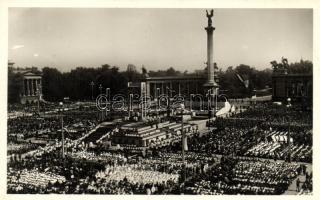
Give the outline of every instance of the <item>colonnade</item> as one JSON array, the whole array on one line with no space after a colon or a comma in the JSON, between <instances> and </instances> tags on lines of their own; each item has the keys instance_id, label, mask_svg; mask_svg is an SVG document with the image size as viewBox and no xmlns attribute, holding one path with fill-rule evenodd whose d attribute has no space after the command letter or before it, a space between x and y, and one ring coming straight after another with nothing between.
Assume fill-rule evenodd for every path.
<instances>
[{"instance_id":1,"label":"colonnade","mask_svg":"<svg viewBox=\"0 0 320 200\"><path fill-rule=\"evenodd\" d=\"M39 91L40 93L41 91L41 78L26 78L25 80L24 78L23 85L23 94L21 95L26 96L37 96Z\"/></svg>"}]
</instances>

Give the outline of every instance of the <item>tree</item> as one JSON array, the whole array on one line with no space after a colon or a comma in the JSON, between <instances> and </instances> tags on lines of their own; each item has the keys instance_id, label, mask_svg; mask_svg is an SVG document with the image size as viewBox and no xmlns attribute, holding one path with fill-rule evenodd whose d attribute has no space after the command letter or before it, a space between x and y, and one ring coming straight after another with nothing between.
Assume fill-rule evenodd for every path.
<instances>
[{"instance_id":1,"label":"tree","mask_svg":"<svg viewBox=\"0 0 320 200\"><path fill-rule=\"evenodd\" d=\"M149 75L152 77L169 76L178 76L183 74L180 71L176 70L172 67L171 67L166 70L150 71L149 70Z\"/></svg>"},{"instance_id":2,"label":"tree","mask_svg":"<svg viewBox=\"0 0 320 200\"><path fill-rule=\"evenodd\" d=\"M291 63L289 66L288 73L297 74L311 74L313 70L313 63L310 61L305 61L301 59L300 62Z\"/></svg>"},{"instance_id":3,"label":"tree","mask_svg":"<svg viewBox=\"0 0 320 200\"><path fill-rule=\"evenodd\" d=\"M143 65L142 67L142 74L147 74L147 71L145 67Z\"/></svg>"},{"instance_id":4,"label":"tree","mask_svg":"<svg viewBox=\"0 0 320 200\"><path fill-rule=\"evenodd\" d=\"M63 78L61 72L54 68L45 67L42 71L43 72L42 79L42 90L44 99L50 101L61 101L63 98L65 93L65 89L63 83Z\"/></svg>"},{"instance_id":5,"label":"tree","mask_svg":"<svg viewBox=\"0 0 320 200\"><path fill-rule=\"evenodd\" d=\"M8 73L8 102L11 103L18 103L20 98L20 96L19 96L23 88L22 86L23 82L23 75L19 73L13 73L12 70L9 70Z\"/></svg>"},{"instance_id":6,"label":"tree","mask_svg":"<svg viewBox=\"0 0 320 200\"><path fill-rule=\"evenodd\" d=\"M181 74L181 72L180 71L176 71L173 67L170 67L170 68L166 70L166 75L169 76L176 76Z\"/></svg>"}]
</instances>

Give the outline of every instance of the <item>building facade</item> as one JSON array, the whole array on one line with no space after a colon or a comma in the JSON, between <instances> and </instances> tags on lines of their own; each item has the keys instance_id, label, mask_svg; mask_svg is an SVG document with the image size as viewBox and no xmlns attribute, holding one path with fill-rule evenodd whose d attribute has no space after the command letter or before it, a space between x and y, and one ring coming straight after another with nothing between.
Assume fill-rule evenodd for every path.
<instances>
[{"instance_id":1,"label":"building facade","mask_svg":"<svg viewBox=\"0 0 320 200\"><path fill-rule=\"evenodd\" d=\"M202 76L169 76L165 77L149 77L144 80L146 84L146 94L151 96L152 97L156 98L160 95L164 94L170 97L171 98L177 95L185 96L189 96L191 94L203 94L204 90L203 86L206 82L206 78Z\"/></svg>"},{"instance_id":2,"label":"building facade","mask_svg":"<svg viewBox=\"0 0 320 200\"><path fill-rule=\"evenodd\" d=\"M312 74L274 74L272 77L272 99L275 101L284 101L288 98L290 98L293 102L298 101L303 101L312 102L313 92L313 79Z\"/></svg>"},{"instance_id":3,"label":"building facade","mask_svg":"<svg viewBox=\"0 0 320 200\"><path fill-rule=\"evenodd\" d=\"M21 84L22 86L19 92L20 103L22 104L31 103L36 103L37 101L42 99L42 75L40 71L39 71L35 68L15 68L13 67L14 63L9 61L8 65L9 69L12 73L21 75Z\"/></svg>"}]
</instances>

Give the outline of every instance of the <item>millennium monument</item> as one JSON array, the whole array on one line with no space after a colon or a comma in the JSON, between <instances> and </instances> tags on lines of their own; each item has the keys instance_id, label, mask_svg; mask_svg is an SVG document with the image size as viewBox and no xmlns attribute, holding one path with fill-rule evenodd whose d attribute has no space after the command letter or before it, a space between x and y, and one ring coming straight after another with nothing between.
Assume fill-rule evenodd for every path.
<instances>
[{"instance_id":1,"label":"millennium monument","mask_svg":"<svg viewBox=\"0 0 320 200\"><path fill-rule=\"evenodd\" d=\"M135 88L139 88L140 94L144 93L148 96L151 96L155 98L161 94L166 94L171 98L176 95L183 95L190 96L190 94L208 94L212 96L216 95L218 93L217 89L218 85L215 79L215 65L213 55L213 31L216 29L212 25L213 10L209 11L211 12L206 11L206 15L208 19L208 25L205 29L207 33L207 60L206 64L207 66L207 70L200 74L194 75L172 76L156 77L151 77L147 75L138 83L128 83L129 89L131 92Z\"/></svg>"}]
</instances>

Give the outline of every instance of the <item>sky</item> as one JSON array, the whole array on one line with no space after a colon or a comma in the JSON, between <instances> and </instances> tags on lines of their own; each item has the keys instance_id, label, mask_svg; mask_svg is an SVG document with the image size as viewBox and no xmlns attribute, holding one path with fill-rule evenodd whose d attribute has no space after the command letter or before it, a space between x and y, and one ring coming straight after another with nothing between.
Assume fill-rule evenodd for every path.
<instances>
[{"instance_id":1,"label":"sky","mask_svg":"<svg viewBox=\"0 0 320 200\"><path fill-rule=\"evenodd\" d=\"M24 67L35 66L39 68L47 66L56 68L62 71L69 71L79 66L96 67L106 64L116 66L125 71L128 64L134 64L139 70L143 64L148 70L158 70L173 67L178 70L191 72L196 69L204 69L206 60L207 36L204 28L207 24L205 9L175 9L87 8L9 8L9 25L8 56L9 60L15 62L15 66ZM259 69L271 68L270 61L275 60L280 61L282 56L288 58L289 63L297 62L301 59L312 61L313 27L312 9L214 9L213 25L216 29L213 36L214 54L214 61L223 69L232 66L236 67L240 64L246 64Z\"/></svg>"}]
</instances>

